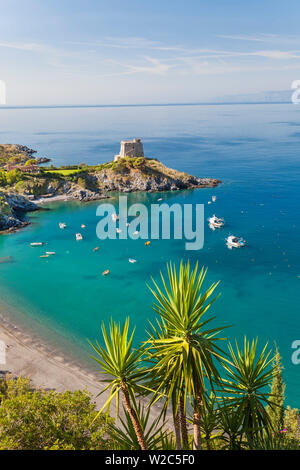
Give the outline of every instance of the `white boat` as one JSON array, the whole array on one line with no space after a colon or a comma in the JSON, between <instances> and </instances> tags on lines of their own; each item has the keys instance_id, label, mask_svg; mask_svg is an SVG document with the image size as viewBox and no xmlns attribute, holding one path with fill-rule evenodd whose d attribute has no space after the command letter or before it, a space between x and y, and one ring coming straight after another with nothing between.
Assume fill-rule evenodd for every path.
<instances>
[{"instance_id":1,"label":"white boat","mask_svg":"<svg viewBox=\"0 0 300 470\"><path fill-rule=\"evenodd\" d=\"M208 219L209 224L210 228L211 226L215 228L220 228L224 226L225 224L225 223L224 219L216 217L215 213L213 216Z\"/></svg>"},{"instance_id":2,"label":"white boat","mask_svg":"<svg viewBox=\"0 0 300 470\"><path fill-rule=\"evenodd\" d=\"M115 213L112 214L112 219L113 221L117 221L119 218L119 216Z\"/></svg>"},{"instance_id":3,"label":"white boat","mask_svg":"<svg viewBox=\"0 0 300 470\"><path fill-rule=\"evenodd\" d=\"M157 201L160 202L158 201L162 201L162 198L159 198Z\"/></svg>"},{"instance_id":4,"label":"white boat","mask_svg":"<svg viewBox=\"0 0 300 470\"><path fill-rule=\"evenodd\" d=\"M45 254L51 256L49 255L54 255L57 253L53 252L45 252L47 253Z\"/></svg>"},{"instance_id":5,"label":"white boat","mask_svg":"<svg viewBox=\"0 0 300 470\"><path fill-rule=\"evenodd\" d=\"M33 242L29 244L32 246L42 246L43 244L43 242Z\"/></svg>"},{"instance_id":6,"label":"white boat","mask_svg":"<svg viewBox=\"0 0 300 470\"><path fill-rule=\"evenodd\" d=\"M136 231L132 234L134 235L138 235L139 233L140 232Z\"/></svg>"},{"instance_id":7,"label":"white boat","mask_svg":"<svg viewBox=\"0 0 300 470\"><path fill-rule=\"evenodd\" d=\"M129 258L128 261L133 264L136 263L137 260Z\"/></svg>"},{"instance_id":8,"label":"white boat","mask_svg":"<svg viewBox=\"0 0 300 470\"><path fill-rule=\"evenodd\" d=\"M66 228L66 223L64 223L60 222L59 224L59 228L62 229Z\"/></svg>"},{"instance_id":9,"label":"white boat","mask_svg":"<svg viewBox=\"0 0 300 470\"><path fill-rule=\"evenodd\" d=\"M78 241L83 239L82 235L80 234L82 233L76 233L76 240Z\"/></svg>"},{"instance_id":10,"label":"white boat","mask_svg":"<svg viewBox=\"0 0 300 470\"><path fill-rule=\"evenodd\" d=\"M87 227L83 224L82 223L81 228L85 229L83 228L85 228Z\"/></svg>"},{"instance_id":11,"label":"white boat","mask_svg":"<svg viewBox=\"0 0 300 470\"><path fill-rule=\"evenodd\" d=\"M212 196L212 202L216 202L216 196Z\"/></svg>"},{"instance_id":12,"label":"white boat","mask_svg":"<svg viewBox=\"0 0 300 470\"><path fill-rule=\"evenodd\" d=\"M235 247L233 248L237 248L242 247L246 245L246 241L241 238L233 236L228 236L226 239L227 246L230 248Z\"/></svg>"}]
</instances>

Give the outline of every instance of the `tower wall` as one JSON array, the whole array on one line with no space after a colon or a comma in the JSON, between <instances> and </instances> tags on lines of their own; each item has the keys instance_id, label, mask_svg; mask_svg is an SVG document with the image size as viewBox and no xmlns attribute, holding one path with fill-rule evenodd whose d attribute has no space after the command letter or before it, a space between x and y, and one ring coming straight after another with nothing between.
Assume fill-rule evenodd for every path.
<instances>
[{"instance_id":1,"label":"tower wall","mask_svg":"<svg viewBox=\"0 0 300 470\"><path fill-rule=\"evenodd\" d=\"M130 157L142 157L144 156L143 145L141 141L141 139L132 139L134 140L122 141L121 140L120 153L120 154L115 156L115 160L116 162L119 158Z\"/></svg>"}]
</instances>

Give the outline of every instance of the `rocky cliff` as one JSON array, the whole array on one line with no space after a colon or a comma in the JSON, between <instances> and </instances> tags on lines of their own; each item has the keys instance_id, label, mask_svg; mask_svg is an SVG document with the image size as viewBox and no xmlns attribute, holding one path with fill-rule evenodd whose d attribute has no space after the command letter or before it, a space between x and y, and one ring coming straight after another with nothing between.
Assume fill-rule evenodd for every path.
<instances>
[{"instance_id":1,"label":"rocky cliff","mask_svg":"<svg viewBox=\"0 0 300 470\"><path fill-rule=\"evenodd\" d=\"M210 178L200 178L172 169L168 168L156 159L138 158L125 158L114 162L93 166L88 166L72 169L43 167L33 174L21 173L20 179L11 187L6 187L0 194L0 230L12 229L23 226L26 222L22 221L22 213L38 209L37 205L26 198L30 196L35 198L64 195L67 199L77 199L81 201L89 201L107 198L112 191L125 193L138 191L155 192L211 187L217 186L221 181ZM28 149L30 155L32 150Z\"/></svg>"},{"instance_id":2,"label":"rocky cliff","mask_svg":"<svg viewBox=\"0 0 300 470\"><path fill-rule=\"evenodd\" d=\"M22 216L25 212L37 210L38 206L21 195L4 193L5 192L0 192L0 230L14 230L22 227L29 224L22 220Z\"/></svg>"}]
</instances>

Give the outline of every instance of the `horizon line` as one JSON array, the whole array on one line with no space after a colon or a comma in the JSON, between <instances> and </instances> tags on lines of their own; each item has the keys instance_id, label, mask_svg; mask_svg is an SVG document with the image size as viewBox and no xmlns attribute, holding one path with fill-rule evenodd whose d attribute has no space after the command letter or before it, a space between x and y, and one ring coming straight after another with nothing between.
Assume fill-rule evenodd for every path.
<instances>
[{"instance_id":1,"label":"horizon line","mask_svg":"<svg viewBox=\"0 0 300 470\"><path fill-rule=\"evenodd\" d=\"M133 107L157 107L180 106L205 106L228 105L238 105L245 104L249 105L266 104L291 104L291 101L242 101L238 102L236 101L232 102L228 101L220 102L214 101L209 102L190 102L168 103L143 103L139 104L137 103L133 104L129 103L125 104L61 104L53 105L55 104L43 105L0 105L0 109L44 109L71 108L110 108Z\"/></svg>"}]
</instances>

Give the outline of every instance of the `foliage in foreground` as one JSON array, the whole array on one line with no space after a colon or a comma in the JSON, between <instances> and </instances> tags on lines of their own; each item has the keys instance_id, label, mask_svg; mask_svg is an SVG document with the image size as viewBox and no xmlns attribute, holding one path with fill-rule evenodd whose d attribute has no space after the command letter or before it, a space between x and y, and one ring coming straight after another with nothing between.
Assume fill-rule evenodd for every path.
<instances>
[{"instance_id":1,"label":"foliage in foreground","mask_svg":"<svg viewBox=\"0 0 300 470\"><path fill-rule=\"evenodd\" d=\"M198 266L191 270L190 264L181 263L178 270L175 265L168 265L167 277L161 276L161 287L154 281L154 287L150 289L155 299L153 307L158 317L154 325L150 324L149 339L136 349L132 347L134 335L129 333L129 320L122 326L111 321L109 333L102 325L105 346L96 346L97 360L106 376L111 395L104 407L109 406L116 396L118 405L118 390L129 387L132 411L126 414L127 424L122 422L123 428L127 428L127 436L132 435L130 443L121 428L114 427L114 437L123 447L136 448L136 443L143 449L148 449L149 436L143 423L139 400L147 398L149 407L159 401L162 406L163 416L170 410L173 418L173 428L177 449L224 449L235 450L265 448L296 448L299 444L294 434L289 436L286 429L279 429L283 424L282 408L284 399L284 387L282 383L280 361L278 350L274 356L267 344L259 349L257 339L250 341L245 338L242 346L228 344L228 353L218 345L226 339L219 335L225 328L214 324L215 317L209 316L209 310L217 298L212 296L218 284L214 283L206 290L202 291L206 273L203 268L198 272ZM163 449L164 439L156 443ZM121 333L126 330L126 337Z\"/></svg>"},{"instance_id":2,"label":"foliage in foreground","mask_svg":"<svg viewBox=\"0 0 300 470\"><path fill-rule=\"evenodd\" d=\"M220 334L225 328L215 325L215 318L208 314L217 296L213 296L218 284L212 284L208 289L202 290L206 272L182 263L178 270L175 265L168 267L167 277L161 276L161 287L155 282L151 290L155 300L153 308L157 315L156 323L149 325L148 339L134 348L134 331L130 331L128 318L123 325L111 321L108 328L103 323L102 330L103 339L94 345L95 359L106 377L104 390L111 392L101 411L97 411L88 393L84 391L58 393L54 391L32 390L28 379L20 378L16 380L10 377L0 380L0 449L50 449L79 450L83 449L162 450L172 449L281 450L300 449L300 419L298 409L284 408L285 389L279 352L276 347L274 356L267 345L260 347L257 340L250 341L245 338L243 344L221 348L220 344L226 345L226 341ZM115 424L108 414L110 406L115 399L118 411L121 401L124 411ZM151 412L152 406L159 404L161 413L154 418Z\"/></svg>"},{"instance_id":3,"label":"foliage in foreground","mask_svg":"<svg viewBox=\"0 0 300 470\"><path fill-rule=\"evenodd\" d=\"M28 450L63 449L67 450L106 449L112 447L112 440L108 437L107 430L113 421L110 417L107 422L102 415L98 416L90 395L85 391L81 391L58 393L54 391L32 390L29 379L20 377L16 380L10 376L0 380L0 450Z\"/></svg>"}]
</instances>

